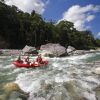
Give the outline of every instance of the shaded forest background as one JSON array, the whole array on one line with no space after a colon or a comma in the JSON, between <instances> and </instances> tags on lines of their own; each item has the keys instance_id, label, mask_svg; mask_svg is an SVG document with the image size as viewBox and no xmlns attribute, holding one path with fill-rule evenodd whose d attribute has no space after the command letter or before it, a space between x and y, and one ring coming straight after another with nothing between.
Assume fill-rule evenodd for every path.
<instances>
[{"instance_id":1,"label":"shaded forest background","mask_svg":"<svg viewBox=\"0 0 100 100\"><path fill-rule=\"evenodd\" d=\"M92 49L96 47L100 47L100 39L95 39L93 35L92 36L92 32L88 30L84 31L79 31L74 28L74 24L72 22L66 21L61 21L60 23L56 24L54 22L50 21L51 22L46 22L45 19L43 19L41 15L38 14L34 11L33 10L31 14L27 13L25 13L17 8L18 7L13 6L9 6L0 1L0 48L11 49L19 49L23 48L26 44L32 46L38 47L44 44L49 43L59 43L63 46L68 47L66 46L70 45L76 48L77 49Z\"/></svg>"}]
</instances>

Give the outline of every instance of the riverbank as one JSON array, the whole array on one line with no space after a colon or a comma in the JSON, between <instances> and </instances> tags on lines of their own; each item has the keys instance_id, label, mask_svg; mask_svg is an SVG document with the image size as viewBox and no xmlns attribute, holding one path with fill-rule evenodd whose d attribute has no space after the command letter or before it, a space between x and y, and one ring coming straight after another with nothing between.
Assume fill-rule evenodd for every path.
<instances>
[{"instance_id":1,"label":"riverbank","mask_svg":"<svg viewBox=\"0 0 100 100\"><path fill-rule=\"evenodd\" d=\"M20 49L21 50L15 49L1 49L0 57L1 56L6 56L17 55L15 56L22 55L20 56L26 55L24 56L31 55L29 56L34 55L32 56L36 55L34 54L22 53L24 52ZM68 56L69 55L70 56L74 55L72 56L78 55L82 55L92 53L99 53L100 52L100 48L96 50L76 50L71 52L67 55L65 55L63 56ZM39 51L42 52L42 51L43 50ZM43 53L44 53L44 52L43 51ZM47 56L47 55L46 54L46 56Z\"/></svg>"}]
</instances>

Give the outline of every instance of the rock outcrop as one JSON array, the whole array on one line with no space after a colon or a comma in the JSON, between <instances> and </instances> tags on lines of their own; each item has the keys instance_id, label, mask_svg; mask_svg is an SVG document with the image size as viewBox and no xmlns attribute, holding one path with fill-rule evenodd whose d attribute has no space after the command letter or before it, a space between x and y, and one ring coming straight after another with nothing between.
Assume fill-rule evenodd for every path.
<instances>
[{"instance_id":1,"label":"rock outcrop","mask_svg":"<svg viewBox=\"0 0 100 100\"><path fill-rule=\"evenodd\" d=\"M68 49L67 47L66 51L68 55L73 55L73 53L76 49L74 47L70 46L68 46Z\"/></svg>"},{"instance_id":2,"label":"rock outcrop","mask_svg":"<svg viewBox=\"0 0 100 100\"><path fill-rule=\"evenodd\" d=\"M100 75L100 67L96 68L95 68L93 72L96 74Z\"/></svg>"},{"instance_id":3,"label":"rock outcrop","mask_svg":"<svg viewBox=\"0 0 100 100\"><path fill-rule=\"evenodd\" d=\"M26 45L22 50L23 53L26 54L37 54L38 53L35 47L30 46Z\"/></svg>"},{"instance_id":4,"label":"rock outcrop","mask_svg":"<svg viewBox=\"0 0 100 100\"><path fill-rule=\"evenodd\" d=\"M95 92L97 100L100 100L100 85L98 86L92 90L96 91Z\"/></svg>"},{"instance_id":5,"label":"rock outcrop","mask_svg":"<svg viewBox=\"0 0 100 100\"><path fill-rule=\"evenodd\" d=\"M40 50L41 50L41 54L45 56L56 56L56 57L64 55L66 52L66 48L62 46L59 44L57 44L49 43L45 45L41 45Z\"/></svg>"},{"instance_id":6,"label":"rock outcrop","mask_svg":"<svg viewBox=\"0 0 100 100\"><path fill-rule=\"evenodd\" d=\"M0 95L0 100L27 100L29 96L29 93L27 93L20 89L21 88L17 85L19 84L13 83L7 83L7 84L3 86L3 91L4 91L2 95Z\"/></svg>"}]
</instances>

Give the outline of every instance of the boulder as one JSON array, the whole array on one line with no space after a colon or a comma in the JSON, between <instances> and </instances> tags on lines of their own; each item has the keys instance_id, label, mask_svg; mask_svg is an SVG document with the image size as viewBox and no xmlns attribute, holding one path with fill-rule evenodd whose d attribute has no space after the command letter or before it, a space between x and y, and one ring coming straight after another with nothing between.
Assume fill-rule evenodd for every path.
<instances>
[{"instance_id":1,"label":"boulder","mask_svg":"<svg viewBox=\"0 0 100 100\"><path fill-rule=\"evenodd\" d=\"M38 53L35 47L30 46L26 45L22 50L23 53L26 54L37 54Z\"/></svg>"},{"instance_id":2,"label":"boulder","mask_svg":"<svg viewBox=\"0 0 100 100\"><path fill-rule=\"evenodd\" d=\"M77 50L73 47L72 46L68 46L67 51L68 55L74 54L73 53L73 51Z\"/></svg>"},{"instance_id":3,"label":"boulder","mask_svg":"<svg viewBox=\"0 0 100 100\"><path fill-rule=\"evenodd\" d=\"M65 54L66 52L66 48L62 46L59 44L47 43L49 44L43 45L41 45L40 49L42 54L42 51L45 51L44 55L48 55L47 56L49 55L54 56L58 57L56 56L61 56Z\"/></svg>"},{"instance_id":4,"label":"boulder","mask_svg":"<svg viewBox=\"0 0 100 100\"><path fill-rule=\"evenodd\" d=\"M100 67L96 68L93 70L94 73L100 75Z\"/></svg>"},{"instance_id":5,"label":"boulder","mask_svg":"<svg viewBox=\"0 0 100 100\"><path fill-rule=\"evenodd\" d=\"M100 85L98 86L97 87L92 90L95 91L96 96L97 100L100 100Z\"/></svg>"},{"instance_id":6,"label":"boulder","mask_svg":"<svg viewBox=\"0 0 100 100\"><path fill-rule=\"evenodd\" d=\"M4 91L2 95L0 95L0 100L27 100L29 96L29 93L27 93L20 89L21 88L17 85L19 84L13 83L7 83L7 84L3 86L3 91Z\"/></svg>"},{"instance_id":7,"label":"boulder","mask_svg":"<svg viewBox=\"0 0 100 100\"><path fill-rule=\"evenodd\" d=\"M76 87L75 86L75 81L74 80L72 81L64 82L63 85L64 86L68 93L70 98L72 99L70 100L80 100L80 95L79 95Z\"/></svg>"},{"instance_id":8,"label":"boulder","mask_svg":"<svg viewBox=\"0 0 100 100\"><path fill-rule=\"evenodd\" d=\"M99 52L100 52L100 48L99 48L97 49L95 50Z\"/></svg>"},{"instance_id":9,"label":"boulder","mask_svg":"<svg viewBox=\"0 0 100 100\"><path fill-rule=\"evenodd\" d=\"M39 54L43 55L41 56L50 57L54 57L53 53L49 51L45 50L39 50Z\"/></svg>"}]
</instances>

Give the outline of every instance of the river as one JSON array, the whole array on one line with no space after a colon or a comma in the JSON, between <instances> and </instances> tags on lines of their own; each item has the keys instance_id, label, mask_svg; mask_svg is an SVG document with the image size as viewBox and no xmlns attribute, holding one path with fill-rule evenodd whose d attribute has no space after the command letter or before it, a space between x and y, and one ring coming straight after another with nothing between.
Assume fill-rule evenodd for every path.
<instances>
[{"instance_id":1,"label":"river","mask_svg":"<svg viewBox=\"0 0 100 100\"><path fill-rule=\"evenodd\" d=\"M100 85L100 76L96 74L93 73L93 72L96 67L100 67L100 53L96 53L92 54L92 53L90 54L81 55L77 56L63 57L59 58L59 57L50 58L48 57L44 59L48 59L49 63L48 66L47 66L40 68L28 68L30 69L24 68L16 68L12 63L13 60L16 59L17 56L0 56L0 84L4 84L9 82L13 82L18 83L21 89L27 92L30 92L30 96L29 100L77 100L72 98L84 97L88 100L97 100L96 98L95 91L93 91L94 88ZM37 57L30 57L31 59L35 59ZM2 94L2 92L0 89L0 94Z\"/></svg>"}]
</instances>

